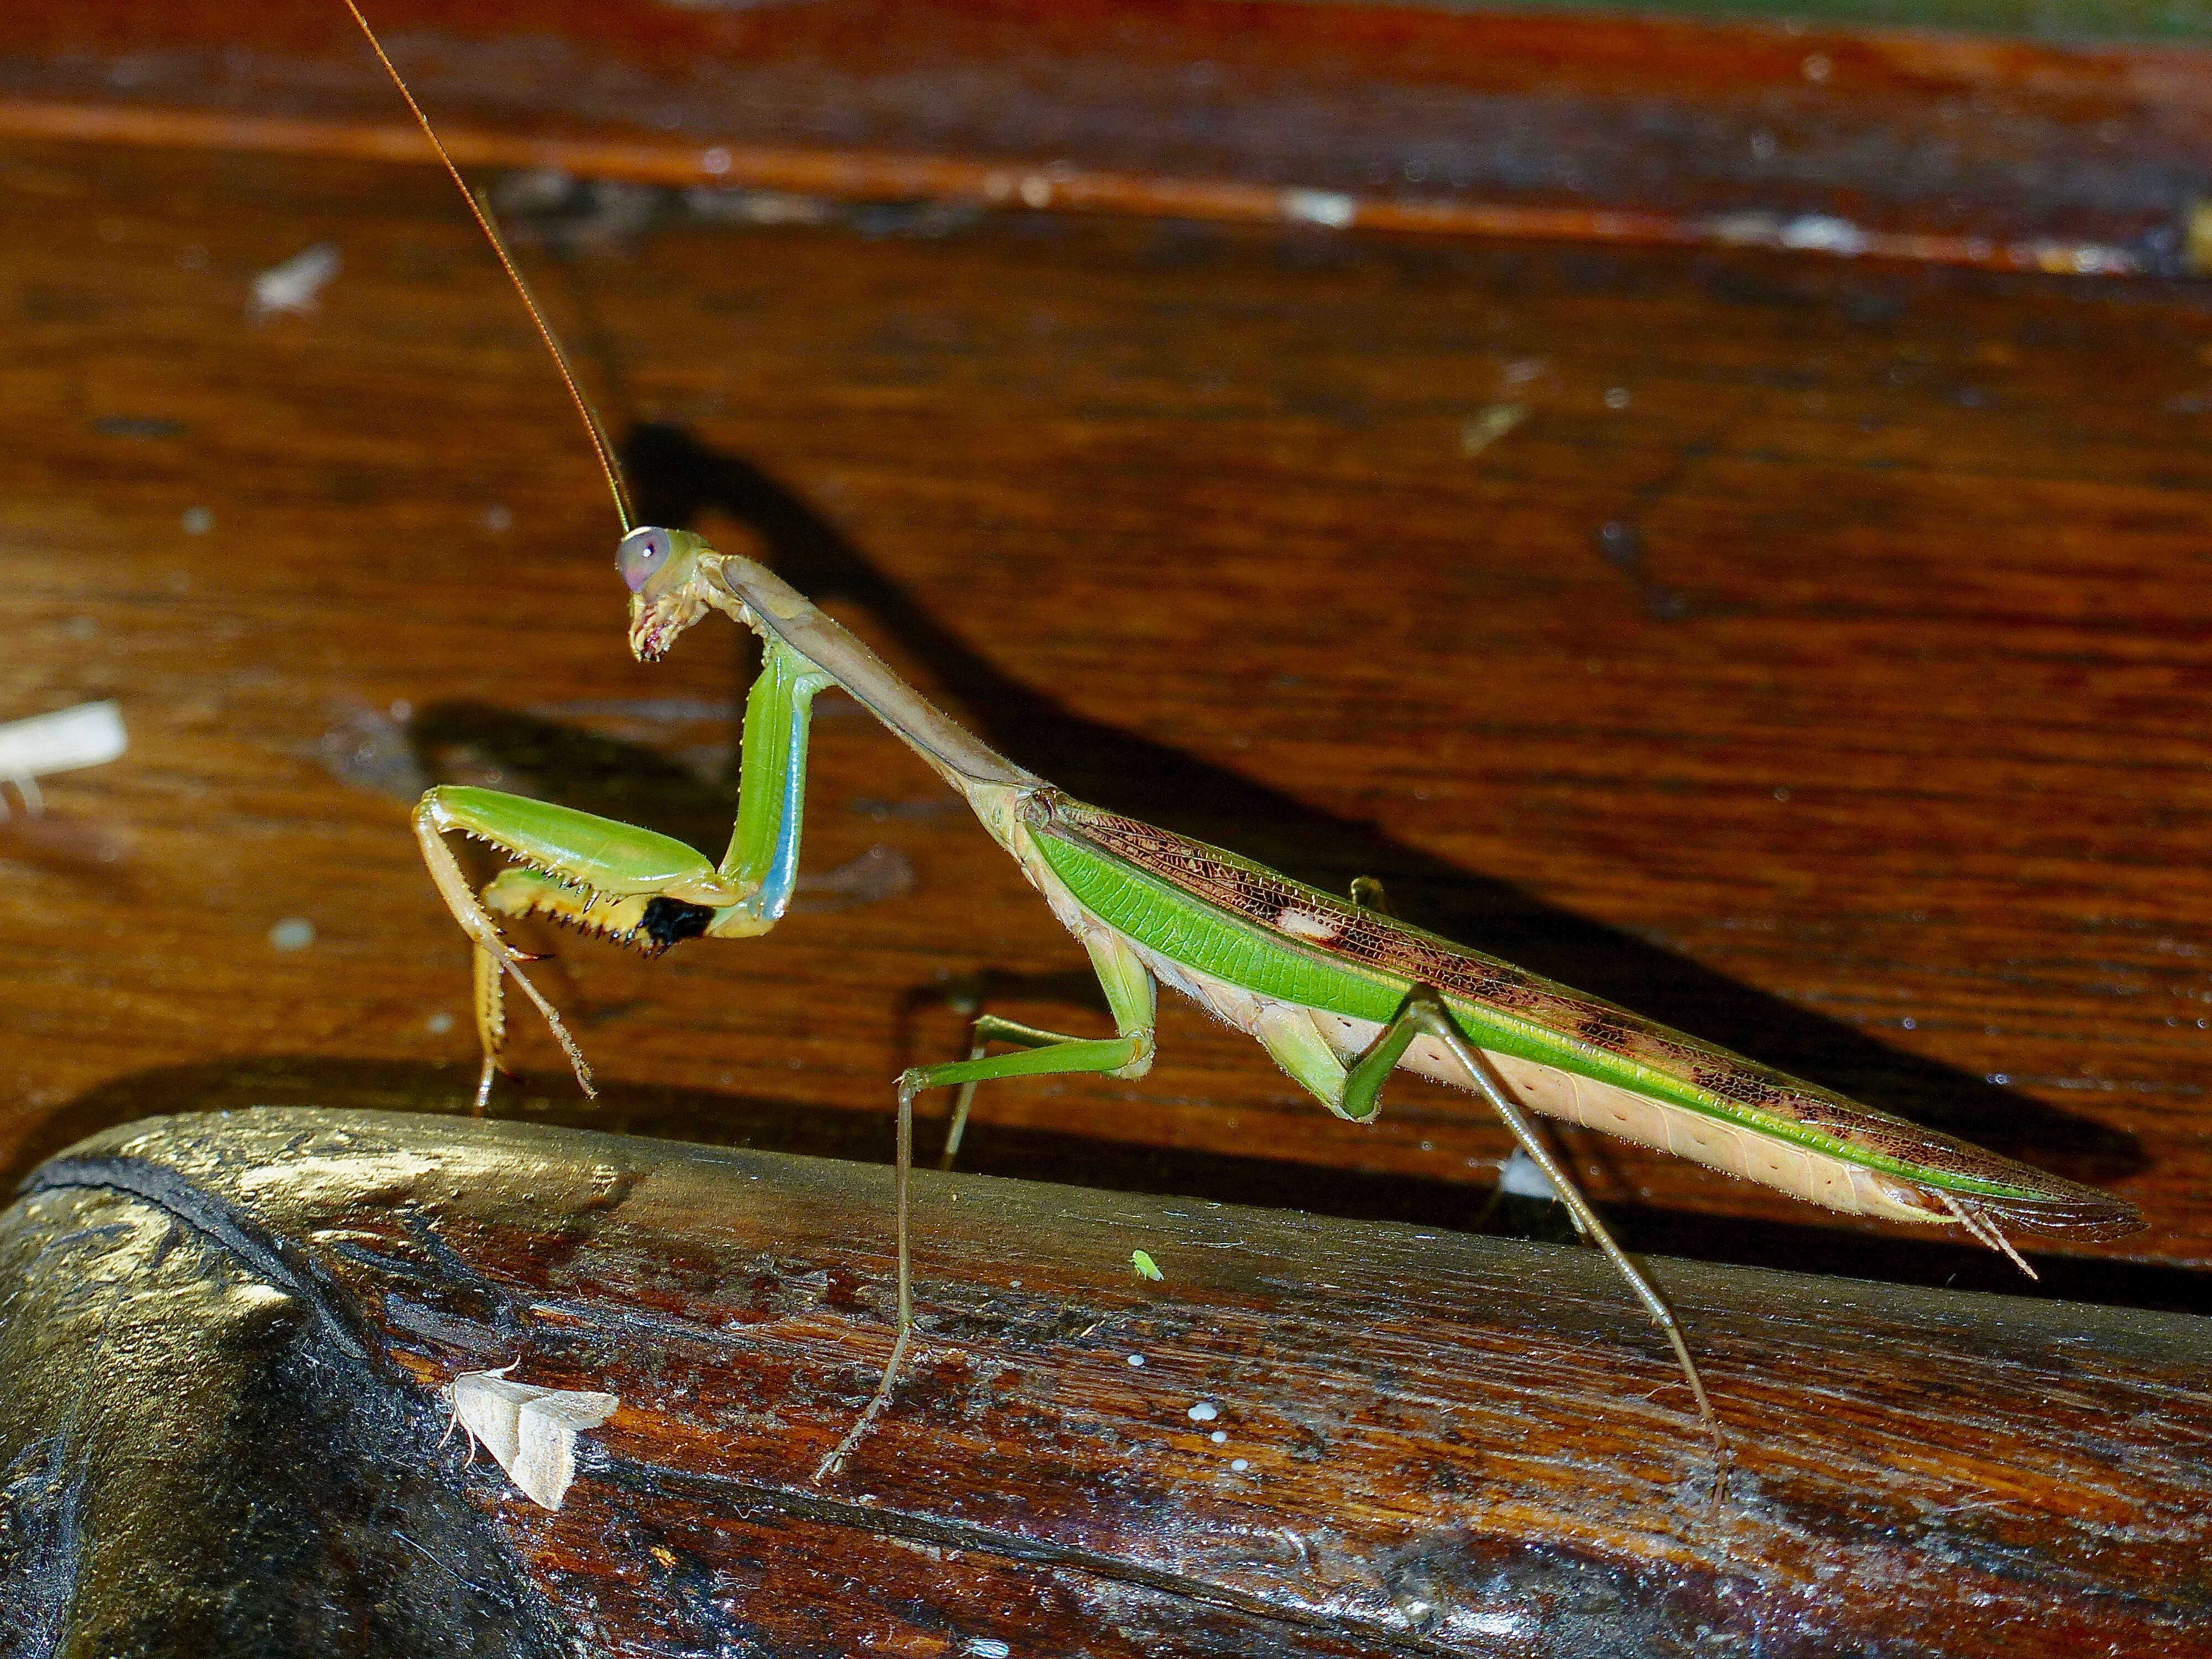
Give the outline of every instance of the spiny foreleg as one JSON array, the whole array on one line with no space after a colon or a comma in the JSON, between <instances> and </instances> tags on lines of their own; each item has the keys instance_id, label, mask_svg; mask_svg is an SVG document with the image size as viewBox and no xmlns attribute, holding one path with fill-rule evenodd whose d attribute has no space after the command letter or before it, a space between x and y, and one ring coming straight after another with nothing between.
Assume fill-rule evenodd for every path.
<instances>
[{"instance_id":1,"label":"spiny foreleg","mask_svg":"<svg viewBox=\"0 0 2212 1659\"><path fill-rule=\"evenodd\" d=\"M593 1094L588 1065L556 1009L525 972L523 964L538 959L503 938L493 914L542 914L634 943L650 943L654 922L671 943L688 931L706 932L720 907L738 905L747 895L694 849L657 833L537 800L465 786L440 786L424 794L413 814L416 836L433 881L474 950L474 1013L483 1059L477 1097L477 1110L483 1110L507 1037L502 983L511 978L536 1006L557 1039L586 1096ZM445 836L454 830L489 844L523 864L495 878L481 896L471 887Z\"/></svg>"},{"instance_id":2,"label":"spiny foreleg","mask_svg":"<svg viewBox=\"0 0 2212 1659\"><path fill-rule=\"evenodd\" d=\"M522 969L533 958L503 939L494 916L543 916L654 955L690 937L738 938L764 934L781 918L795 885L801 836L808 730L812 700L830 678L798 653L772 641L747 700L737 816L727 852L719 866L684 843L653 831L532 799L465 786L440 786L423 795L413 818L425 860L444 901L475 948L475 1018L484 1058L476 1103L483 1110L506 1037L503 983L510 978L523 989L559 1040L586 1095L592 1094L588 1067L557 1013ZM444 838L455 830L486 842L515 861L478 893L472 890Z\"/></svg>"}]
</instances>

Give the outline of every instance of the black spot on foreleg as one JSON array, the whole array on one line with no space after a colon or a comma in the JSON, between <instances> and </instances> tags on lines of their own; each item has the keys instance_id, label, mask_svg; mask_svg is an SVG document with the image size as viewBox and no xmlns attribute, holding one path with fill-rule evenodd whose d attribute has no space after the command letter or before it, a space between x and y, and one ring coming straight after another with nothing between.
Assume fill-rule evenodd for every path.
<instances>
[{"instance_id":1,"label":"black spot on foreleg","mask_svg":"<svg viewBox=\"0 0 2212 1659\"><path fill-rule=\"evenodd\" d=\"M713 907L657 896L647 902L640 926L648 942L644 948L647 956L659 956L682 940L702 934L714 915Z\"/></svg>"}]
</instances>

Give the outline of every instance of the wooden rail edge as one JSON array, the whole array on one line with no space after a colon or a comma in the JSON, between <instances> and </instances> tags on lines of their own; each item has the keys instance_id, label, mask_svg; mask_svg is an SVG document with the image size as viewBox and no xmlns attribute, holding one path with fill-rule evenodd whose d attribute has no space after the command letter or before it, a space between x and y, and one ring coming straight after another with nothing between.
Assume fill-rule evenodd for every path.
<instances>
[{"instance_id":1,"label":"wooden rail edge","mask_svg":"<svg viewBox=\"0 0 2212 1659\"><path fill-rule=\"evenodd\" d=\"M966 159L775 146L535 137L456 125L441 128L441 138L459 166L556 170L572 175L670 187L767 190L842 201L931 200L972 205L1447 236L1752 248L2075 276L2144 274L2150 264L2127 246L2056 237L2013 239L1866 228L1827 216L1742 211L1713 216L1488 202L1411 202L1353 192L1119 173L1057 163L1019 165ZM73 140L435 165L436 156L416 127L0 99L0 137Z\"/></svg>"},{"instance_id":2,"label":"wooden rail edge","mask_svg":"<svg viewBox=\"0 0 2212 1659\"><path fill-rule=\"evenodd\" d=\"M659 185L740 187L849 199L907 199L1425 234L1747 247L2076 275L2197 275L2212 266L2212 54L2182 46L2035 42L1911 30L1273 0L823 0L806 7L603 7L556 0L381 0L369 9L402 70L466 164L543 167ZM86 0L0 15L0 135L418 161L428 155L337 0L248 18L219 3Z\"/></svg>"},{"instance_id":3,"label":"wooden rail edge","mask_svg":"<svg viewBox=\"0 0 2212 1659\"><path fill-rule=\"evenodd\" d=\"M1734 1449L1722 1482L1664 1347L1593 1252L956 1175L921 1177L916 1220L921 1339L891 1405L839 1474L810 1479L872 1388L889 1347L888 1172L881 1168L480 1121L270 1108L149 1120L89 1139L39 1170L0 1224L0 1611L46 1621L67 1650L213 1652L253 1619L258 1653L440 1651L464 1632L477 1651L1048 1654L1649 1654L1751 1645L1769 1655L1860 1652L1901 1634L1947 1655L2183 1654L2212 1638L2212 1465L2203 1320L1654 1261L1687 1326ZM619 1409L580 1440L579 1477L558 1510L540 1507L454 1434L434 1390L456 1375L509 1365L516 1382L619 1395Z\"/></svg>"}]
</instances>

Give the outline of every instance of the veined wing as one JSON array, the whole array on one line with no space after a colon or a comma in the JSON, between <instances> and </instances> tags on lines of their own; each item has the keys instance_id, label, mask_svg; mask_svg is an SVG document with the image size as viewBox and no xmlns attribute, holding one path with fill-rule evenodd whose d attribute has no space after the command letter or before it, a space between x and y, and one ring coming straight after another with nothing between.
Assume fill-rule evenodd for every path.
<instances>
[{"instance_id":1,"label":"veined wing","mask_svg":"<svg viewBox=\"0 0 2212 1659\"><path fill-rule=\"evenodd\" d=\"M1910 1182L2034 1230L2100 1237L2140 1228L2141 1216L2124 1201L1856 1102L1389 916L1305 885L1227 851L1051 793L1036 799L1031 826L1048 860L1087 908L1149 947L1261 995L1376 1024L1390 1018L1409 986L1425 982L1441 992L1481 1047L1535 1062ZM1176 899L1203 905L1212 927L1193 927Z\"/></svg>"}]
</instances>

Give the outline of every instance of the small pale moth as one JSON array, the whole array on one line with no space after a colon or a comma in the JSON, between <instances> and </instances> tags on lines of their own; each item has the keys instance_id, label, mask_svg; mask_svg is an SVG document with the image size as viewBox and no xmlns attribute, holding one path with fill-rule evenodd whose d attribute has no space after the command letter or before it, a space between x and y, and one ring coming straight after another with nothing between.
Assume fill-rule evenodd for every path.
<instances>
[{"instance_id":1,"label":"small pale moth","mask_svg":"<svg viewBox=\"0 0 2212 1659\"><path fill-rule=\"evenodd\" d=\"M513 1364L496 1370L458 1374L440 1393L451 1407L452 1421L463 1428L473 1446L481 1443L523 1492L541 1506L558 1510L574 1475L574 1449L577 1431L599 1425L615 1413L620 1402L613 1394L540 1388L509 1381Z\"/></svg>"}]
</instances>

